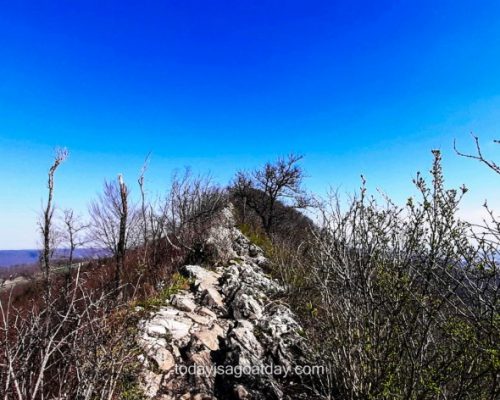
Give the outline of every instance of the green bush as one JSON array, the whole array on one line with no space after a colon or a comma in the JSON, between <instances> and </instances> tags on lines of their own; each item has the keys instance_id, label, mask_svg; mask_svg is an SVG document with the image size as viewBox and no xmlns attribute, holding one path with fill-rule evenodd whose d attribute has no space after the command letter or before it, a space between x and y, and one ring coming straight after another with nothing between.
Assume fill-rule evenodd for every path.
<instances>
[{"instance_id":1,"label":"green bush","mask_svg":"<svg viewBox=\"0 0 500 400\"><path fill-rule=\"evenodd\" d=\"M409 199L405 206L397 206L389 199L369 195L364 183L358 195L346 203L335 195L316 211L322 219L318 227L302 233L300 243L290 234L264 236L254 227L242 224L241 229L250 240L264 249L272 262L271 273L282 280L287 288L288 301L299 315L309 343L316 351L310 357L327 366L328 375L322 378L321 392L325 397L354 400L361 399L496 399L500 394L500 328L499 288L500 274L497 262L500 249L500 224L494 220L481 233L457 217L457 211L467 188L446 189L441 166L441 154L435 150L430 185L419 173L414 181L419 193L418 197Z\"/></svg>"}]
</instances>

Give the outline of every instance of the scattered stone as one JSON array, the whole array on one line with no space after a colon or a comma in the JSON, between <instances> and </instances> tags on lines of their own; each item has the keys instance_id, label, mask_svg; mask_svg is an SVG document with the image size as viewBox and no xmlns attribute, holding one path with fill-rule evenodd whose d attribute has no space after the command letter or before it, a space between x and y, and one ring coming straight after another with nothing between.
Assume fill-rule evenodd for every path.
<instances>
[{"instance_id":1,"label":"scattered stone","mask_svg":"<svg viewBox=\"0 0 500 400\"><path fill-rule=\"evenodd\" d=\"M209 309L205 307L201 307L198 311L199 314L205 315L213 319L216 319L217 317L217 316L214 312Z\"/></svg>"},{"instance_id":2,"label":"scattered stone","mask_svg":"<svg viewBox=\"0 0 500 400\"><path fill-rule=\"evenodd\" d=\"M210 271L206 269L196 265L187 265L182 268L182 272L188 276L195 279L194 285L203 287L201 290L217 285L220 275L213 271Z\"/></svg>"},{"instance_id":3,"label":"scattered stone","mask_svg":"<svg viewBox=\"0 0 500 400\"><path fill-rule=\"evenodd\" d=\"M180 315L173 317L166 317L159 314L149 321L146 326L148 331L150 331L157 335L156 337L162 337L167 338L180 339L187 335L193 323L191 319L184 317Z\"/></svg>"},{"instance_id":4,"label":"scattered stone","mask_svg":"<svg viewBox=\"0 0 500 400\"><path fill-rule=\"evenodd\" d=\"M193 300L194 299L190 296L184 295L179 295L177 294L173 296L171 300L171 304L178 308L180 310L184 311L191 312L195 310L197 306Z\"/></svg>"},{"instance_id":5,"label":"scattered stone","mask_svg":"<svg viewBox=\"0 0 500 400\"><path fill-rule=\"evenodd\" d=\"M168 318L171 318L177 315L179 315L179 310L175 308L171 307L165 307L163 308L162 308L155 314L161 316Z\"/></svg>"},{"instance_id":6,"label":"scattered stone","mask_svg":"<svg viewBox=\"0 0 500 400\"><path fill-rule=\"evenodd\" d=\"M176 358L180 358L181 356L181 354L179 348L175 345L171 345L172 351L174 355Z\"/></svg>"},{"instance_id":7,"label":"scattered stone","mask_svg":"<svg viewBox=\"0 0 500 400\"><path fill-rule=\"evenodd\" d=\"M250 395L243 385L237 385L234 389L234 393L237 399L241 400L245 400L250 399Z\"/></svg>"},{"instance_id":8,"label":"scattered stone","mask_svg":"<svg viewBox=\"0 0 500 400\"><path fill-rule=\"evenodd\" d=\"M188 313L186 315L198 324L203 325L210 325L210 324L213 320L213 318L206 316L200 315L196 313Z\"/></svg>"},{"instance_id":9,"label":"scattered stone","mask_svg":"<svg viewBox=\"0 0 500 400\"><path fill-rule=\"evenodd\" d=\"M147 369L142 372L140 377L140 381L142 385L142 389L144 394L147 398L151 398L155 397L160 388L162 379L162 375L155 373L148 369Z\"/></svg>"},{"instance_id":10,"label":"scattered stone","mask_svg":"<svg viewBox=\"0 0 500 400\"><path fill-rule=\"evenodd\" d=\"M175 398L174 397L169 395L164 394L160 396L159 399L160 400L175 400Z\"/></svg>"},{"instance_id":11,"label":"scattered stone","mask_svg":"<svg viewBox=\"0 0 500 400\"><path fill-rule=\"evenodd\" d=\"M215 381L215 376L209 374L208 371L213 365L211 354L209 350L205 350L191 355L190 360L197 368L200 371L205 371L205 373L194 374L193 378L195 383L196 390L202 393L213 392Z\"/></svg>"},{"instance_id":12,"label":"scattered stone","mask_svg":"<svg viewBox=\"0 0 500 400\"><path fill-rule=\"evenodd\" d=\"M159 338L165 337L167 332L165 326L158 324L150 323L146 325L146 327L145 332L150 336L154 337Z\"/></svg>"},{"instance_id":13,"label":"scattered stone","mask_svg":"<svg viewBox=\"0 0 500 400\"><path fill-rule=\"evenodd\" d=\"M194 400L210 400L215 399L215 398L209 395L205 394L198 393L198 394L191 398Z\"/></svg>"},{"instance_id":14,"label":"scattered stone","mask_svg":"<svg viewBox=\"0 0 500 400\"><path fill-rule=\"evenodd\" d=\"M207 288L209 289L205 289L202 295L202 303L209 306L217 308L221 310L225 309L222 297L221 295L216 289L212 288Z\"/></svg>"},{"instance_id":15,"label":"scattered stone","mask_svg":"<svg viewBox=\"0 0 500 400\"><path fill-rule=\"evenodd\" d=\"M153 359L157 363L159 370L166 372L170 370L175 364L175 359L171 352L164 347L159 346L155 346L150 349L148 353L149 357Z\"/></svg>"},{"instance_id":16,"label":"scattered stone","mask_svg":"<svg viewBox=\"0 0 500 400\"><path fill-rule=\"evenodd\" d=\"M248 253L250 257L256 257L262 254L262 250L256 246L252 244L248 247Z\"/></svg>"},{"instance_id":17,"label":"scattered stone","mask_svg":"<svg viewBox=\"0 0 500 400\"><path fill-rule=\"evenodd\" d=\"M204 329L194 334L194 336L210 350L214 351L219 349L219 337L223 337L222 336L224 332L222 328L219 325L215 324L211 329Z\"/></svg>"}]
</instances>

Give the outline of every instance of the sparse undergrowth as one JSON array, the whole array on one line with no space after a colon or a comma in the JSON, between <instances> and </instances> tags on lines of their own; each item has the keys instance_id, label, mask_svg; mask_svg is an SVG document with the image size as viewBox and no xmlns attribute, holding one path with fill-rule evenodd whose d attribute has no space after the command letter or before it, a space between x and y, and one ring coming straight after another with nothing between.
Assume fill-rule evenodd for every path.
<instances>
[{"instance_id":1,"label":"sparse undergrowth","mask_svg":"<svg viewBox=\"0 0 500 400\"><path fill-rule=\"evenodd\" d=\"M171 282L167 286L162 289L156 294L145 299L135 302L134 306L143 308L146 311L157 311L160 307L165 306L168 301L170 297L178 293L179 291L188 289L192 283L192 280L183 276L183 275L177 272L172 275Z\"/></svg>"},{"instance_id":2,"label":"sparse undergrowth","mask_svg":"<svg viewBox=\"0 0 500 400\"><path fill-rule=\"evenodd\" d=\"M326 365L329 373L317 388L324 396L351 400L366 399L475 399L494 400L500 395L500 365L499 361L500 325L499 293L500 275L498 264L500 225L492 212L488 209L491 219L486 226L474 228L456 216L462 196L468 191L463 187L456 190L444 188L440 153L435 150L430 185L419 174L415 180L421 198L411 198L405 206L399 207L386 197L382 202L368 194L363 183L360 193L347 203L335 195L319 209L320 224L307 232L295 230L262 236L258 220L240 227L253 243L262 246L271 260L270 271L283 282L287 290L287 299L301 318L308 341L316 350L316 361Z\"/></svg>"},{"instance_id":3,"label":"sparse undergrowth","mask_svg":"<svg viewBox=\"0 0 500 400\"><path fill-rule=\"evenodd\" d=\"M243 223L238 225L238 229L249 239L251 243L261 248L264 252L267 257L272 257L274 247L272 242L268 235L261 229L248 223Z\"/></svg>"},{"instance_id":4,"label":"sparse undergrowth","mask_svg":"<svg viewBox=\"0 0 500 400\"><path fill-rule=\"evenodd\" d=\"M370 196L363 181L360 192L347 202L335 195L316 208L317 224L295 210L308 203L300 185L303 174L294 163L267 164L263 171L256 171L248 178L241 172L230 191L240 217L240 230L272 260L267 271L286 287L286 299L300 317L304 330L302 334L315 351L311 359L327 366L328 374L314 384L316 392L324 397L347 400L374 399L446 400L450 399L495 400L500 396L500 272L498 266L500 247L500 223L494 212L486 207L490 219L481 227L474 226L456 217L465 188L446 189L441 168L441 154L435 150L430 184L419 173L414 182L419 194L400 207L385 196ZM46 219L43 230L47 245L44 249L45 280L0 293L0 383L5 399L42 399L53 398L138 400L142 398L138 383L137 321L166 304L172 295L189 287L192 282L174 271L191 256L207 255L197 247L211 226L212 218L227 200L225 191L207 182L187 176L174 181L166 202L148 204L144 196L140 210L131 207L128 221L118 221L112 211L95 219L102 231L116 233L119 226L135 238L121 234L120 257L93 262L81 270L55 275L50 256L53 222ZM125 206L125 200L111 196L105 209ZM270 182L281 194L261 192L258 186ZM476 158L500 174L497 164L485 161L480 150ZM44 215L50 219L55 209L48 203ZM292 196L294 201L287 205L287 196ZM124 237L132 239L125 247Z\"/></svg>"}]
</instances>

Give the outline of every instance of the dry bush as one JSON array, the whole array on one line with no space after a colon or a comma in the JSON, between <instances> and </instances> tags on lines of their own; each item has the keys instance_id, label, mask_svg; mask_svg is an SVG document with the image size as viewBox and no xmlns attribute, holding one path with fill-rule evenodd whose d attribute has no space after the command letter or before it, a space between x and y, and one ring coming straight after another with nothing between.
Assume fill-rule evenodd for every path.
<instances>
[{"instance_id":1,"label":"dry bush","mask_svg":"<svg viewBox=\"0 0 500 400\"><path fill-rule=\"evenodd\" d=\"M120 319L109 317L117 314L116 308L111 315L111 303L110 298L115 293L92 289L87 284L85 275L78 269L70 291L61 290L64 280L51 281L53 293L49 304L36 298L31 299L21 307L14 305L12 295L3 296L0 306L0 382L4 399L41 399L48 398L71 399L112 399L122 382L123 368L128 368L135 356L133 343L134 337L128 329L130 315L124 305L119 307L126 312Z\"/></svg>"},{"instance_id":2,"label":"dry bush","mask_svg":"<svg viewBox=\"0 0 500 400\"><path fill-rule=\"evenodd\" d=\"M164 221L164 236L169 240L171 244L187 251L190 255L191 261L200 260L204 258L206 236L215 222L215 218L228 203L226 191L213 183L209 177L194 176L187 169L183 175L174 175L171 187L162 206L161 216Z\"/></svg>"},{"instance_id":3,"label":"dry bush","mask_svg":"<svg viewBox=\"0 0 500 400\"><path fill-rule=\"evenodd\" d=\"M121 180L116 184L107 184L103 195L91 207L90 237L111 251L113 258L94 260L77 268L57 269L55 262L51 257L54 246L49 243L45 270L49 273L23 286L15 286L8 290L0 288L0 386L4 399L89 399L142 398L137 386L137 351L135 343L136 326L141 313L135 310L135 305L158 293L169 281L177 269L194 253L203 252L198 245L213 223L214 217L226 204L226 196L223 190L211 184L209 180L186 175L174 180L171 189L163 201L148 202L144 195L140 213L128 198L129 191ZM71 251L79 244L78 234L87 226L67 212L63 221ZM50 222L42 237L53 237L55 228L51 222L55 209L50 201L48 206Z\"/></svg>"},{"instance_id":4,"label":"dry bush","mask_svg":"<svg viewBox=\"0 0 500 400\"><path fill-rule=\"evenodd\" d=\"M52 295L49 304L43 299L45 280L35 280L23 286L16 286L0 292L0 386L5 399L42 399L49 398L72 399L113 399L121 398L140 399L140 392L137 387L137 352L135 337L138 318L143 317L140 311L135 311L135 304L156 294L158 289L152 284L153 280L136 266L143 252L139 248L130 250L126 256L121 277L122 287L116 288L114 283L115 259L94 260L80 268L70 269L69 288L67 274L52 273L50 281ZM184 262L186 254L165 242L157 249L163 260L162 267L154 279L167 284L171 276ZM117 296L126 291L128 296Z\"/></svg>"},{"instance_id":5,"label":"dry bush","mask_svg":"<svg viewBox=\"0 0 500 400\"><path fill-rule=\"evenodd\" d=\"M500 354L498 348L500 341L500 318L498 301L500 274L497 262L500 241L497 223L478 235L467 223L456 218L456 212L465 189L445 190L439 152L435 151L431 187L418 175L415 181L421 200L409 199L406 207L398 207L389 200L382 206L362 188L358 197L354 198L347 209L342 208L337 197L333 197L329 208L324 208L322 229L314 234L314 261L311 265L311 273L317 292L313 306L317 317L310 331L311 338L321 350L318 355L330 369L328 396L346 399L376 398L399 399L495 399L500 395Z\"/></svg>"},{"instance_id":6,"label":"dry bush","mask_svg":"<svg viewBox=\"0 0 500 400\"><path fill-rule=\"evenodd\" d=\"M299 218L290 218L283 227L278 226L271 235L265 233L257 216L250 219L247 209L243 232L255 243L264 248L271 261L270 272L285 284L287 300L299 316L312 349L311 362L325 364L329 372L312 383L318 393L327 399L496 399L500 394L500 318L498 301L500 278L498 259L500 240L500 223L490 209L490 222L476 228L457 218L456 213L466 189L451 190L445 189L439 152L435 152L431 185L420 175L414 180L420 197L409 199L405 207L399 207L384 195L375 197L369 195L363 183L360 193L346 202L335 193L318 209L319 225L303 224ZM242 222L243 203L235 202Z\"/></svg>"},{"instance_id":7,"label":"dry bush","mask_svg":"<svg viewBox=\"0 0 500 400\"><path fill-rule=\"evenodd\" d=\"M40 271L40 265L36 264L28 264L14 265L6 267L0 267L0 281L10 279L14 279L17 277L24 277L29 278L36 274L36 273Z\"/></svg>"}]
</instances>

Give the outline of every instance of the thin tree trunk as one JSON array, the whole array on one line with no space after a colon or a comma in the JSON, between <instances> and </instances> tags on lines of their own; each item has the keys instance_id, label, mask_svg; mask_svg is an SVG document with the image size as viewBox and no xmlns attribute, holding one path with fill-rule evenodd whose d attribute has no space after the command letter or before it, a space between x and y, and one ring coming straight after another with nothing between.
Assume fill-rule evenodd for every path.
<instances>
[{"instance_id":1,"label":"thin tree trunk","mask_svg":"<svg viewBox=\"0 0 500 400\"><path fill-rule=\"evenodd\" d=\"M116 261L115 282L117 288L120 286L121 274L123 272L126 246L127 224L128 215L127 188L123 180L122 175L119 175L118 178L120 193L121 203L120 218L119 233L119 237L117 247Z\"/></svg>"}]
</instances>

